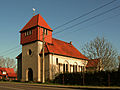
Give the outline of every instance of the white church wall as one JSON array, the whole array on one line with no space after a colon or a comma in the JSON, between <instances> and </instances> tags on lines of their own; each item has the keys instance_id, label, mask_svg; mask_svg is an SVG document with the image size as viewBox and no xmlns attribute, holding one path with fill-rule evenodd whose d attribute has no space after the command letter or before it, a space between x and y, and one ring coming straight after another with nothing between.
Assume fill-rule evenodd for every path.
<instances>
[{"instance_id":1,"label":"white church wall","mask_svg":"<svg viewBox=\"0 0 120 90\"><path fill-rule=\"evenodd\" d=\"M58 73L63 73L63 68L64 66L63 65L65 64L65 73L67 69L66 68L66 64L68 64L68 72L71 72L72 74L74 65L77 65L77 72L81 72L81 68L79 67L85 67L86 66L88 61L86 60L79 59L70 57L63 56L52 54L49 55L50 60L49 58L50 62L50 68L49 66L50 70L50 79L54 79L56 75L60 74ZM56 61L57 57L58 59L58 64Z\"/></svg>"}]
</instances>

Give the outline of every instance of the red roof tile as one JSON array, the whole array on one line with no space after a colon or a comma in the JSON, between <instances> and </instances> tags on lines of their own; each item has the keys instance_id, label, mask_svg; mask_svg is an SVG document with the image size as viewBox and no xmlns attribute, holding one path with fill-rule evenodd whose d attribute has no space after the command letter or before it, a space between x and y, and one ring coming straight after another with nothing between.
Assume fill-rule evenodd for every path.
<instances>
[{"instance_id":1,"label":"red roof tile","mask_svg":"<svg viewBox=\"0 0 120 90\"><path fill-rule=\"evenodd\" d=\"M0 68L0 71L6 71L6 72L8 76L9 77L17 77L17 74L15 73L13 68Z\"/></svg>"},{"instance_id":2,"label":"red roof tile","mask_svg":"<svg viewBox=\"0 0 120 90\"><path fill-rule=\"evenodd\" d=\"M97 66L100 61L100 59L91 59L90 61L89 59L86 67L97 67Z\"/></svg>"},{"instance_id":3,"label":"red roof tile","mask_svg":"<svg viewBox=\"0 0 120 90\"><path fill-rule=\"evenodd\" d=\"M6 71L6 68L0 68L0 71Z\"/></svg>"},{"instance_id":4,"label":"red roof tile","mask_svg":"<svg viewBox=\"0 0 120 90\"><path fill-rule=\"evenodd\" d=\"M2 74L1 70L0 72L0 76Z\"/></svg>"},{"instance_id":5,"label":"red roof tile","mask_svg":"<svg viewBox=\"0 0 120 90\"><path fill-rule=\"evenodd\" d=\"M21 32L28 29L39 25L40 26L46 28L50 30L52 30L50 27L43 18L40 14L33 16L27 24L22 28L20 32Z\"/></svg>"},{"instance_id":6,"label":"red roof tile","mask_svg":"<svg viewBox=\"0 0 120 90\"><path fill-rule=\"evenodd\" d=\"M15 73L8 73L8 77L17 77L17 74Z\"/></svg>"},{"instance_id":7,"label":"red roof tile","mask_svg":"<svg viewBox=\"0 0 120 90\"><path fill-rule=\"evenodd\" d=\"M52 44L46 43L45 52L45 53L49 53L47 52L61 55L68 56L76 58L87 59L89 58L86 57L82 54L71 44L60 40L56 39L53 38L52 40Z\"/></svg>"}]
</instances>

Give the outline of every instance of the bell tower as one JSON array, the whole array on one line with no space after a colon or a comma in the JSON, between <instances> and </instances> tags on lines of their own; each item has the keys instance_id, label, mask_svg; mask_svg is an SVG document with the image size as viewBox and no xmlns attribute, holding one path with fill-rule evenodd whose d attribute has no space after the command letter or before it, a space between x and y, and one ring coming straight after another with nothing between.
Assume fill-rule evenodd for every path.
<instances>
[{"instance_id":1,"label":"bell tower","mask_svg":"<svg viewBox=\"0 0 120 90\"><path fill-rule=\"evenodd\" d=\"M32 80L35 81L40 82L42 81L41 70L41 60L40 55L39 55L43 47L42 46L43 42L42 44L43 38L43 30L45 30L44 39L45 42L48 43L52 44L52 31L53 31L50 27L42 17L39 13L38 15L33 16L30 20L20 31L21 39L20 38L20 43L22 46L22 81L28 81Z\"/></svg>"},{"instance_id":2,"label":"bell tower","mask_svg":"<svg viewBox=\"0 0 120 90\"><path fill-rule=\"evenodd\" d=\"M41 17L39 13L38 15L32 17L30 21L24 26L20 32L21 34L21 38L20 42L22 45L36 41L42 41L43 37L43 28L45 31L45 42L50 43L52 43L52 31L53 31L50 27L42 17L42 15Z\"/></svg>"}]
</instances>

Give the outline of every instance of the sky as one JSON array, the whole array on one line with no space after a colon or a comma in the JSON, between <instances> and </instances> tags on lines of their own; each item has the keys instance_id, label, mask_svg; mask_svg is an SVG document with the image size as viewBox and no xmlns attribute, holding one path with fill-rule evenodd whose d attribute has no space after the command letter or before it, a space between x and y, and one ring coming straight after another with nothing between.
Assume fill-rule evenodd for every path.
<instances>
[{"instance_id":1,"label":"sky","mask_svg":"<svg viewBox=\"0 0 120 90\"><path fill-rule=\"evenodd\" d=\"M120 26L120 7L113 10L105 14L92 19L86 22L80 24L74 27L72 27L70 26L72 26L85 20L95 16L101 13L111 9L120 5L120 0L116 0L116 1L110 4L105 7L98 10L88 15L78 19L77 20L59 28L54 30L54 28L67 22L84 14L87 13L92 10L103 5L112 1L114 0L0 0L0 56L13 58L13 59L22 51L20 43L20 34L19 32L29 20L33 17L33 13L32 8L36 8L35 15L40 14L45 20L52 29L53 29L53 37L64 41L68 42L72 41L73 45L80 51L83 46L88 42L95 39L97 36L101 37L105 37L113 46L113 48L117 50L120 55L120 52ZM57 34L54 34L56 32L61 32ZM71 27L71 28L67 29L65 28L70 27Z\"/></svg>"}]
</instances>

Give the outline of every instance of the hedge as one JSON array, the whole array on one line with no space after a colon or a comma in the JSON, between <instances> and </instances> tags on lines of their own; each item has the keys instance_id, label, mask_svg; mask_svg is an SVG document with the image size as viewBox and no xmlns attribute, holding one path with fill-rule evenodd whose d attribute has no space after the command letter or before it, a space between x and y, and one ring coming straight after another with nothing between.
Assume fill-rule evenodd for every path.
<instances>
[{"instance_id":1,"label":"hedge","mask_svg":"<svg viewBox=\"0 0 120 90\"><path fill-rule=\"evenodd\" d=\"M100 86L120 86L120 72L116 71L109 72L107 71L103 71L101 72L93 72L95 73L90 72L86 72L82 73L83 72L77 73L68 73L60 74L51 82L54 83L60 84L71 85L85 85Z\"/></svg>"}]
</instances>

